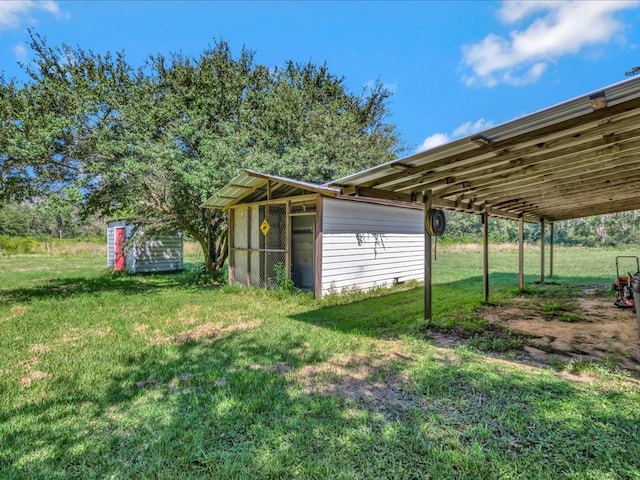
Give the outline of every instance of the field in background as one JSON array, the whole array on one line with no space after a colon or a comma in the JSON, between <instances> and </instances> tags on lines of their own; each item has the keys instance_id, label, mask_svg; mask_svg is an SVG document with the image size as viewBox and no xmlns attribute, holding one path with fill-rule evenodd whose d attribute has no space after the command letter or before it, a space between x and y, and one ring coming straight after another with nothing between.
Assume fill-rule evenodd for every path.
<instances>
[{"instance_id":1,"label":"field in background","mask_svg":"<svg viewBox=\"0 0 640 480\"><path fill-rule=\"evenodd\" d=\"M475 315L482 305L482 261L479 247L439 247L434 267L434 322L427 327L422 319L422 288L412 284L370 293L322 299L227 286L219 288L194 284L192 270L170 275L114 275L106 269L104 254L20 255L0 258L0 478L426 478L640 478L640 389L637 379L611 365L570 364L538 367L525 364L517 349L495 352L476 341L444 349L429 342L447 329L481 329L485 324ZM555 248L554 283L609 286L615 274L615 256L637 252ZM517 281L517 249L500 246L490 252L492 304L512 297ZM539 280L539 256L533 246L525 252L527 282ZM201 260L188 246L184 254L189 267Z\"/></svg>"}]
</instances>

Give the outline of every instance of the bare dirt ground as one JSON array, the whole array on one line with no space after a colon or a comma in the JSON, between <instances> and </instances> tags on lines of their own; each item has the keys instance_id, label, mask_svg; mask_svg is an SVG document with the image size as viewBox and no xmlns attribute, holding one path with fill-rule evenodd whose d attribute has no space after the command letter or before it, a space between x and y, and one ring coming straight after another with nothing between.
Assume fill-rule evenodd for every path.
<instances>
[{"instance_id":1,"label":"bare dirt ground","mask_svg":"<svg viewBox=\"0 0 640 480\"><path fill-rule=\"evenodd\" d=\"M526 296L513 298L503 305L489 306L480 311L479 315L489 321L493 326L524 335L525 339L524 351L535 363L565 363L574 360L601 362L610 367L614 366L627 370L635 376L640 376L640 337L635 312L631 309L622 309L613 305L613 296L606 296L606 286L599 285L582 289L566 303L555 304L556 310L546 308L544 303Z\"/></svg>"}]
</instances>

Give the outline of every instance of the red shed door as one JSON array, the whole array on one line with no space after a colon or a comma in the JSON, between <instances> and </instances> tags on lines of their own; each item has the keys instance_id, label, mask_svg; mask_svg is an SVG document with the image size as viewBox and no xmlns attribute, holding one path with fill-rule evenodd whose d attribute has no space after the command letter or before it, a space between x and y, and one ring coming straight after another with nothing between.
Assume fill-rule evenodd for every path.
<instances>
[{"instance_id":1,"label":"red shed door","mask_svg":"<svg viewBox=\"0 0 640 480\"><path fill-rule=\"evenodd\" d=\"M125 271L125 250L126 232L125 228L121 227L117 227L115 230L115 271Z\"/></svg>"}]
</instances>

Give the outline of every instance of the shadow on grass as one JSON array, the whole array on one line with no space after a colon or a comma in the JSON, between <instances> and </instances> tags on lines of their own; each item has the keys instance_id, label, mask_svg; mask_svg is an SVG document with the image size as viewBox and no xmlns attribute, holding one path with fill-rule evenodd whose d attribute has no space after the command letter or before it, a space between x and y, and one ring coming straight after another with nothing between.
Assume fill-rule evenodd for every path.
<instances>
[{"instance_id":1,"label":"shadow on grass","mask_svg":"<svg viewBox=\"0 0 640 480\"><path fill-rule=\"evenodd\" d=\"M335 392L329 395L296 386L296 371L328 360L324 352L303 352L309 334L285 332L272 335L258 330L231 333L205 342L153 345L116 353L103 380L105 388L95 389L70 374L55 379L48 394L8 410L0 417L3 449L0 453L1 478L375 478L526 478L595 477L630 478L639 472L640 454L638 408L616 393L594 395L559 379L510 371L500 372L469 357L456 364L432 360L388 366L400 376L411 380L395 384L404 401L382 405L364 394L357 401ZM377 380L369 378L359 387L364 389Z\"/></svg>"},{"instance_id":2,"label":"shadow on grass","mask_svg":"<svg viewBox=\"0 0 640 480\"><path fill-rule=\"evenodd\" d=\"M50 298L66 298L78 295L108 293L116 293L124 295L149 295L164 289L173 288L192 288L196 286L193 280L195 275L188 270L179 273L171 272L128 274L123 274L108 272L95 276L88 277L54 278L32 287L13 288L6 288L0 289L0 300L8 305Z\"/></svg>"},{"instance_id":3,"label":"shadow on grass","mask_svg":"<svg viewBox=\"0 0 640 480\"><path fill-rule=\"evenodd\" d=\"M402 291L382 290L354 301L351 297L331 297L322 301L319 309L308 311L292 316L296 320L347 333L357 333L379 338L391 338L423 332L424 326L424 299L423 286ZM483 300L483 277L478 276L447 283L435 283L432 287L432 316L431 327L442 327L456 323L455 320L464 320L472 317L477 309L486 304ZM489 304L517 292L518 274L496 272L490 274L491 294ZM589 277L571 278L561 278L555 277L549 281L570 286L602 284L602 279ZM533 283L537 279L533 276L526 276L526 282Z\"/></svg>"},{"instance_id":4,"label":"shadow on grass","mask_svg":"<svg viewBox=\"0 0 640 480\"><path fill-rule=\"evenodd\" d=\"M64 371L18 392L0 391L3 398L13 397L0 410L0 478L371 478L634 478L640 471L640 392L585 389L549 375L536 375L514 370L499 370L476 355L460 353L455 361L427 358L412 362L388 360L368 372L349 372L351 395L341 390L343 377L331 356L331 346L314 345L317 329L299 328L298 321L336 332L335 343L345 334L357 333L379 338L397 337L422 326L422 288L415 288L353 301L335 298L320 302L321 308L289 317L298 322L274 322L186 343L153 340L96 345L85 362L69 357ZM149 285L138 277L69 280L69 284L89 290L144 294L177 285L170 282ZM481 300L481 278L434 286L436 313L450 312L443 304L463 294ZM512 288L512 275L494 274L491 279ZM328 369L330 377L307 378L322 366ZM380 387L394 394L380 401ZM25 294L27 301L41 296Z\"/></svg>"}]
</instances>

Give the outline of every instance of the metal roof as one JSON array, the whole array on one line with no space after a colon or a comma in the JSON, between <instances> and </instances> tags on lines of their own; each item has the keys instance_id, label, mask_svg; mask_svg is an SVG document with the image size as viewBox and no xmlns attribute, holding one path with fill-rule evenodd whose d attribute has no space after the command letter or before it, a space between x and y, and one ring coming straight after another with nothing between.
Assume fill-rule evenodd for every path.
<instances>
[{"instance_id":1,"label":"metal roof","mask_svg":"<svg viewBox=\"0 0 640 480\"><path fill-rule=\"evenodd\" d=\"M324 186L272 175L264 174L247 169L233 179L215 195L204 202L201 206L205 208L226 209L239 203L248 203L270 199L275 199L308 193L319 193L329 196L335 196L339 194L341 189L336 187Z\"/></svg>"},{"instance_id":2,"label":"metal roof","mask_svg":"<svg viewBox=\"0 0 640 480\"><path fill-rule=\"evenodd\" d=\"M423 202L423 192L430 196L434 207L514 218L524 217L528 221L553 221L629 210L640 209L640 77L633 77L627 80L455 141L402 159L398 159L331 182L325 186L340 187L347 194L404 201Z\"/></svg>"}]
</instances>

